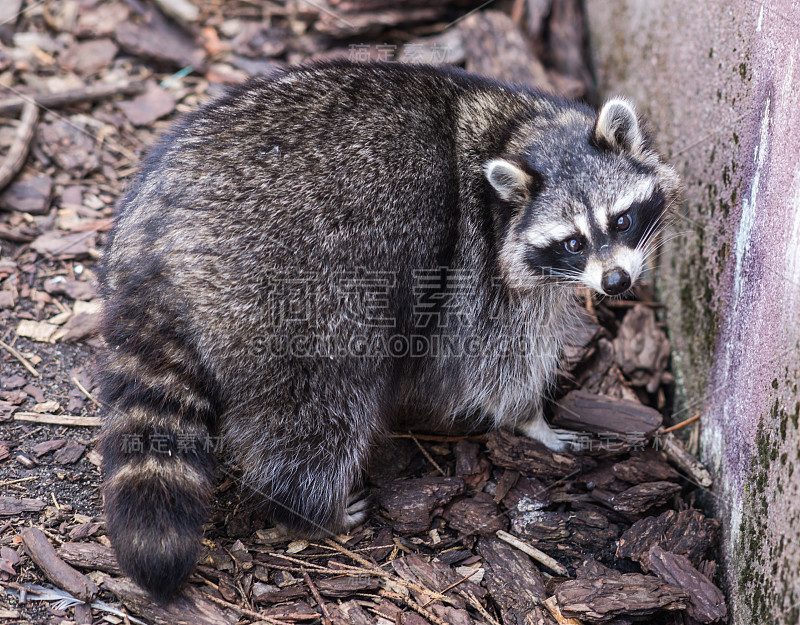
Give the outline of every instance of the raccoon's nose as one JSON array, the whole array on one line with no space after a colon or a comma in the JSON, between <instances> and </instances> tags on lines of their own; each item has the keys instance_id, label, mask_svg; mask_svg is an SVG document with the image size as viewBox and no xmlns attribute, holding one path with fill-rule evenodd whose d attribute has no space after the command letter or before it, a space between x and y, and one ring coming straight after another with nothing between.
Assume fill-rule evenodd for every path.
<instances>
[{"instance_id":1,"label":"raccoon's nose","mask_svg":"<svg viewBox=\"0 0 800 625\"><path fill-rule=\"evenodd\" d=\"M628 289L631 285L631 280L629 274L623 269L619 268L615 268L603 274L601 285L606 294L611 295L617 295L622 293Z\"/></svg>"}]
</instances>

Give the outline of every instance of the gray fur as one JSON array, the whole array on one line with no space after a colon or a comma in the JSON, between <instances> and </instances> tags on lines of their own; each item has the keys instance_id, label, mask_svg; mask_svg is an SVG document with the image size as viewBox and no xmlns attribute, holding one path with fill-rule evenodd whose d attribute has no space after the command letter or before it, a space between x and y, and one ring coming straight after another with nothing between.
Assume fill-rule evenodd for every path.
<instances>
[{"instance_id":1,"label":"gray fur","mask_svg":"<svg viewBox=\"0 0 800 625\"><path fill-rule=\"evenodd\" d=\"M660 161L634 118L614 114L601 126L596 113L583 105L450 70L387 64L335 64L296 68L274 77L255 79L186 117L155 149L122 202L104 262L105 336L110 351L104 371L105 399L111 407L103 435L109 529L123 568L156 594L167 596L190 572L211 485L212 454L179 448L180 435L220 435L226 452L243 471L246 485L261 497L268 515L292 530L315 536L345 530L364 516L363 504L347 506L373 451L398 416L410 412L425 415L431 427L488 415L496 425L516 426L554 447L564 446L541 419L542 400L553 377L562 342L579 317L572 294L590 260L605 271L619 248L646 247L616 239L598 224L634 186L663 200L646 225L650 239L680 190L675 173ZM468 346L467 353L407 355L380 350L398 336ZM125 437L142 432L147 442L156 432L166 438L169 454L123 449ZM579 220L587 232L585 258L563 258L563 231L579 232ZM444 283L423 284L443 266ZM297 347L311 336L311 354L299 355ZM156 512L143 511L130 502L151 501ZM528 342L528 350L513 349L513 340Z\"/></svg>"}]
</instances>

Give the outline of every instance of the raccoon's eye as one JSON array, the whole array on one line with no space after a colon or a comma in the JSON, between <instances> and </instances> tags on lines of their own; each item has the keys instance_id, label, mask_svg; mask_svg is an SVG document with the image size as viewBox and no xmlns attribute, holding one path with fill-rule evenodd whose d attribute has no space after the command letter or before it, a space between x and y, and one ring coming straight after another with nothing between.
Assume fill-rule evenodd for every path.
<instances>
[{"instance_id":1,"label":"raccoon's eye","mask_svg":"<svg viewBox=\"0 0 800 625\"><path fill-rule=\"evenodd\" d=\"M572 254L578 254L584 248L584 243L582 239L575 237L569 239L564 242L564 246L567 251Z\"/></svg>"},{"instance_id":2,"label":"raccoon's eye","mask_svg":"<svg viewBox=\"0 0 800 625\"><path fill-rule=\"evenodd\" d=\"M616 218L615 227L618 232L623 232L627 231L630 227L632 222L631 218L628 213L623 213Z\"/></svg>"}]
</instances>

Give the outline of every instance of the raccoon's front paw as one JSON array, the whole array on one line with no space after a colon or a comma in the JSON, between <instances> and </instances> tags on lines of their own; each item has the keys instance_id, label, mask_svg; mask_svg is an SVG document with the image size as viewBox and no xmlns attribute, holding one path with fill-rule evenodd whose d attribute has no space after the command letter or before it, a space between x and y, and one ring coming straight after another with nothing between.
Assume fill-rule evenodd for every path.
<instances>
[{"instance_id":1,"label":"raccoon's front paw","mask_svg":"<svg viewBox=\"0 0 800 625\"><path fill-rule=\"evenodd\" d=\"M351 494L349 498L344 520L344 529L348 531L360 524L366 519L368 510L370 503L369 496L367 491L362 490Z\"/></svg>"},{"instance_id":2,"label":"raccoon's front paw","mask_svg":"<svg viewBox=\"0 0 800 625\"><path fill-rule=\"evenodd\" d=\"M517 430L529 438L537 440L553 451L560 452L578 449L580 445L578 434L569 430L555 429L551 428L541 415L519 426Z\"/></svg>"}]
</instances>

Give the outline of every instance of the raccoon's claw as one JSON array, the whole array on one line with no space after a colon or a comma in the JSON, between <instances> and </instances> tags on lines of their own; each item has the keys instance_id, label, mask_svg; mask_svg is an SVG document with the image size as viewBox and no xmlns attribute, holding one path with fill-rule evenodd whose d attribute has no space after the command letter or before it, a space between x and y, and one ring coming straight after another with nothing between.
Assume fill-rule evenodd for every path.
<instances>
[{"instance_id":1,"label":"raccoon's claw","mask_svg":"<svg viewBox=\"0 0 800 625\"><path fill-rule=\"evenodd\" d=\"M517 428L519 432L532 439L537 440L542 443L551 450L557 452L562 452L570 450L576 450L580 448L580 439L577 433L569 430L557 429L552 429L543 417L539 416L523 424Z\"/></svg>"},{"instance_id":2,"label":"raccoon's claw","mask_svg":"<svg viewBox=\"0 0 800 625\"><path fill-rule=\"evenodd\" d=\"M370 505L369 496L367 492L363 490L351 494L348 501L348 505L346 509L344 524L347 530L351 529L364 521L367 515L367 511Z\"/></svg>"},{"instance_id":3,"label":"raccoon's claw","mask_svg":"<svg viewBox=\"0 0 800 625\"><path fill-rule=\"evenodd\" d=\"M582 447L581 435L575 431L562 429L551 428L551 432L555 433L556 439L565 445L561 451L569 450L574 451L579 451Z\"/></svg>"},{"instance_id":4,"label":"raccoon's claw","mask_svg":"<svg viewBox=\"0 0 800 625\"><path fill-rule=\"evenodd\" d=\"M517 430L529 438L537 440L553 451L562 451L566 449L566 443L562 442L556 434L541 415L537 415L536 417L518 426Z\"/></svg>"}]
</instances>

